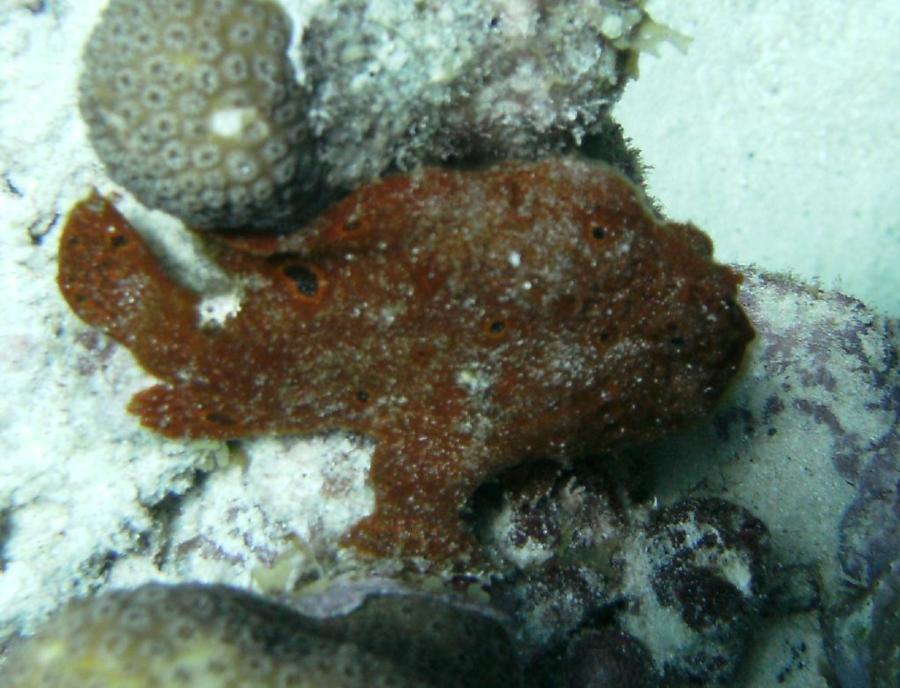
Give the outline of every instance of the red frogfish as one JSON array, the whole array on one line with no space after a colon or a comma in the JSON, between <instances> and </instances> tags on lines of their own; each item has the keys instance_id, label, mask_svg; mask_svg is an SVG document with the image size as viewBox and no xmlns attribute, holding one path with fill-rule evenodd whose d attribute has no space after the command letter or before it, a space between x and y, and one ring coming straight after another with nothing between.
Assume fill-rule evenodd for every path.
<instances>
[{"instance_id":1,"label":"red frogfish","mask_svg":"<svg viewBox=\"0 0 900 688\"><path fill-rule=\"evenodd\" d=\"M75 206L61 238L58 280L63 295L78 317L125 345L159 383L134 395L129 407L143 425L169 437L235 439L270 433L310 433L339 430L364 434L376 441L369 477L375 496L374 512L354 526L346 541L362 553L449 565L469 561L477 549L459 514L477 487L506 468L535 459L567 460L648 440L700 418L711 409L737 371L753 331L736 298L739 275L713 260L709 237L691 225L664 222L649 207L639 189L611 167L570 157L533 162L510 162L478 170L425 169L387 177L354 191L296 233L280 236L204 236L210 256L242 287L241 308L221 323L203 323L198 312L203 297L175 281L140 236L108 201L94 195Z\"/></svg>"}]
</instances>

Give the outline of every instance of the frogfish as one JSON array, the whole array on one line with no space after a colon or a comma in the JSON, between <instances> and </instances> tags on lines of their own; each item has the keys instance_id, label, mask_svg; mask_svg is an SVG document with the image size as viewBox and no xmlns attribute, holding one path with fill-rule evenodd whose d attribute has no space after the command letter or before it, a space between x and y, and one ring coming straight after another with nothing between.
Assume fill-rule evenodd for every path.
<instances>
[{"instance_id":1,"label":"frogfish","mask_svg":"<svg viewBox=\"0 0 900 688\"><path fill-rule=\"evenodd\" d=\"M637 187L612 167L575 158L557 158L534 162L508 162L481 169L426 168L385 177L347 195L297 231L282 235L202 234L208 254L240 287L241 305L226 319L210 323L199 316L204 296L179 283L112 203L95 193L73 207L61 237L58 284L67 302L81 319L124 345L159 383L135 394L128 407L144 426L169 437L236 439L275 433L355 432L375 442L368 478L376 499L373 512L354 526L346 542L363 554L452 565L473 560L478 550L460 515L478 486L514 465L542 459L568 461L656 438L706 415L735 376L754 331L737 300L739 273L712 260L712 241L697 228L660 219Z\"/></svg>"}]
</instances>

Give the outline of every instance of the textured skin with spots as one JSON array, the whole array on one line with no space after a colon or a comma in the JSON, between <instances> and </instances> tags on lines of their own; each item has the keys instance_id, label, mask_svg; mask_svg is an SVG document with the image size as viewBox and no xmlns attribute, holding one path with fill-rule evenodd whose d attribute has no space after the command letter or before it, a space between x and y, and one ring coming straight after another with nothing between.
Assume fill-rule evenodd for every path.
<instances>
[{"instance_id":1,"label":"textured skin with spots","mask_svg":"<svg viewBox=\"0 0 900 688\"><path fill-rule=\"evenodd\" d=\"M377 500L373 514L356 525L347 541L362 552L450 566L472 561L473 545L459 514L477 486L506 467L541 458L564 460L650 439L705 415L736 373L753 330L735 299L739 276L711 260L711 241L694 226L663 222L650 211L641 192L613 168L570 158L532 163L507 163L484 170L427 170L389 177L355 191L300 231L286 236L207 237L209 253L244 291L240 310L221 324L202 324L197 311L202 297L173 280L141 238L109 202L95 195L74 207L61 240L59 286L79 317L124 344L160 383L136 394L129 407L146 426L171 437L239 438L268 433L308 433L339 429L366 434L377 441L369 477Z\"/></svg>"}]
</instances>

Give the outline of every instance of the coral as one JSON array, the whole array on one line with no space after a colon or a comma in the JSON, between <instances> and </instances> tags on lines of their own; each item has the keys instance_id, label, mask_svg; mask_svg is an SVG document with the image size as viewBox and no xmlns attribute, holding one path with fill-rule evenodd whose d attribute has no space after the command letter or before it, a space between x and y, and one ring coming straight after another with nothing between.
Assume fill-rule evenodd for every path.
<instances>
[{"instance_id":1,"label":"coral","mask_svg":"<svg viewBox=\"0 0 900 688\"><path fill-rule=\"evenodd\" d=\"M563 555L540 566L534 567L519 574L500 577L493 581L489 589L492 604L512 617L515 622L517 653L528 659L537 656L547 648L559 643L569 634L580 627L590 616L609 602L614 593L599 567L566 561Z\"/></svg>"},{"instance_id":2,"label":"coral","mask_svg":"<svg viewBox=\"0 0 900 688\"><path fill-rule=\"evenodd\" d=\"M840 540L838 554L841 560L841 567L848 579L870 586L900 561L900 484L897 480L898 464L900 453L900 381L896 361L884 379L883 409L894 412L896 419L890 431L883 436L869 438L868 457L861 451L850 456L859 463L857 484L858 493L852 505L848 508L841 521ZM884 353L897 357L897 349Z\"/></svg>"},{"instance_id":3,"label":"coral","mask_svg":"<svg viewBox=\"0 0 900 688\"><path fill-rule=\"evenodd\" d=\"M311 92L310 123L316 135L317 156L331 185L351 189L391 168L410 169L419 164L463 157L532 158L579 144L585 135L602 130L606 110L618 97L653 24L637 1L566 0L562 2L499 2L479 0L451 3L425 3L414 0L342 0L318 5L303 33L301 55Z\"/></svg>"},{"instance_id":4,"label":"coral","mask_svg":"<svg viewBox=\"0 0 900 688\"><path fill-rule=\"evenodd\" d=\"M548 462L536 462L516 467L479 490L472 502L475 535L494 567L504 574L493 579L488 589L492 604L515 620L517 649L521 656L529 659L561 641L614 599L618 582L610 563L622 540L627 527L623 519L622 506L614 496L601 461L584 461L569 470ZM493 505L485 493L494 492Z\"/></svg>"},{"instance_id":5,"label":"coral","mask_svg":"<svg viewBox=\"0 0 900 688\"><path fill-rule=\"evenodd\" d=\"M328 201L392 169L410 170L425 162L470 159L534 158L569 149L616 129L607 112L634 71L635 59L656 27L638 2L578 0L550 4L498 3L479 0L450 4L348 0L318 4L304 29L300 59L305 83L298 83L286 52L290 37L289 19L275 2L220 0L111 0L85 46L79 103L94 148L112 179L132 192L143 204L169 212L195 228L286 230L320 210Z\"/></svg>"},{"instance_id":6,"label":"coral","mask_svg":"<svg viewBox=\"0 0 900 688\"><path fill-rule=\"evenodd\" d=\"M645 532L640 532L622 554L626 567L624 592L632 602L622 617L623 628L649 647L662 673L670 680L698 683L722 684L732 676L744 655L750 631L761 610L765 596L769 549L769 531L760 520L741 507L717 498L685 499L657 514Z\"/></svg>"},{"instance_id":7,"label":"coral","mask_svg":"<svg viewBox=\"0 0 900 688\"><path fill-rule=\"evenodd\" d=\"M900 646L897 641L900 636L900 562L895 562L891 571L885 577L874 596L873 605L873 622L869 638L870 668L873 688L888 688L900 684Z\"/></svg>"},{"instance_id":8,"label":"coral","mask_svg":"<svg viewBox=\"0 0 900 688\"><path fill-rule=\"evenodd\" d=\"M501 570L513 565L521 569L539 565L559 556L576 561L593 558L594 554L607 548L617 533L625 528L623 517L624 506L615 495L610 494L609 485L611 481L600 461L588 461L566 470L552 462L536 462L515 468L501 475L495 484L489 484L477 493L473 505L476 534L494 565ZM499 489L500 504L493 504L481 494L492 488L495 493Z\"/></svg>"},{"instance_id":9,"label":"coral","mask_svg":"<svg viewBox=\"0 0 900 688\"><path fill-rule=\"evenodd\" d=\"M440 600L400 594L364 596L360 607L331 619L317 619L256 596L225 586L184 585L166 586L151 584L132 591L115 591L96 598L76 600L48 622L36 636L16 646L0 672L1 684L23 688L41 688L52 685L61 688L152 688L156 686L201 686L216 688L232 686L352 688L374 686L440 688L452 686L517 686L519 681L503 626L490 616Z\"/></svg>"},{"instance_id":10,"label":"coral","mask_svg":"<svg viewBox=\"0 0 900 688\"><path fill-rule=\"evenodd\" d=\"M547 686L563 686L567 688L604 688L610 686L621 688L649 688L660 683L654 672L652 656L634 637L620 631L607 629L584 631L575 636L566 649L554 678L547 682Z\"/></svg>"},{"instance_id":11,"label":"coral","mask_svg":"<svg viewBox=\"0 0 900 688\"><path fill-rule=\"evenodd\" d=\"M494 485L480 489L475 504L476 533L483 539L489 556L515 565L492 579L488 588L492 604L513 619L516 648L535 687L575 686L724 685L733 677L744 657L768 591L769 535L764 524L743 508L718 498L688 499L661 510L649 510L633 501L644 486L627 461L614 472L601 463L581 462L573 468L550 471L538 462L513 468ZM489 500L483 493L490 489L494 493Z\"/></svg>"},{"instance_id":12,"label":"coral","mask_svg":"<svg viewBox=\"0 0 900 688\"><path fill-rule=\"evenodd\" d=\"M210 241L210 252L243 291L240 307L222 322L204 322L197 316L202 297L172 280L138 234L109 203L95 196L75 206L61 238L59 286L76 314L129 347L141 364L163 382L137 394L129 406L145 425L172 437L240 438L263 433L317 432L339 428L368 435L378 441L369 475L376 497L375 512L356 526L349 541L363 552L445 561L466 559L472 544L458 513L480 483L507 467L539 458L570 459L589 449L611 448L652 438L703 416L720 397L739 366L753 329L734 299L739 276L712 261L710 240L693 226L663 223L650 214L638 189L613 169L567 158L535 163L507 163L488 170L456 171L429 169L363 187L329 209L304 231L287 236Z\"/></svg>"},{"instance_id":13,"label":"coral","mask_svg":"<svg viewBox=\"0 0 900 688\"><path fill-rule=\"evenodd\" d=\"M325 598L331 607L325 615L319 615L319 631L333 639L348 642L376 655L389 658L417 676L425 677L435 686L476 686L480 688L518 686L520 673L505 618L489 609L457 597L417 591L377 580L352 583L342 588L333 585L317 598ZM352 605L345 604L354 597L362 600Z\"/></svg>"},{"instance_id":14,"label":"coral","mask_svg":"<svg viewBox=\"0 0 900 688\"><path fill-rule=\"evenodd\" d=\"M897 642L900 632L900 561L894 561L893 566L867 589L854 588L852 597L823 616L826 632L826 645L835 677L835 683L844 688L887 688L898 685L900 681L900 647Z\"/></svg>"},{"instance_id":15,"label":"coral","mask_svg":"<svg viewBox=\"0 0 900 688\"><path fill-rule=\"evenodd\" d=\"M135 194L144 204L170 212L194 227L278 228L288 224L314 186L305 119L306 104L286 54L290 33L289 21L279 6L268 0L112 0L86 44L79 103L93 146L112 178Z\"/></svg>"},{"instance_id":16,"label":"coral","mask_svg":"<svg viewBox=\"0 0 900 688\"><path fill-rule=\"evenodd\" d=\"M869 433L862 435L843 430L835 414L829 420L840 437L851 436L839 446L840 466L845 474L851 473L857 493L840 522L838 555L844 576L840 602L825 615L827 645L835 673L845 688L883 688L900 685L900 652L897 640L900 635L900 483L897 476L900 457L900 381L898 370L897 320L889 319L882 325L886 337L880 346L860 346L869 329L878 332L879 321L875 317L865 319L865 327L843 347L843 353L856 356L857 369L871 379L871 390L880 397L878 405L870 402L867 406L885 412L892 420L883 434ZM868 312L857 308L864 317ZM821 416L826 417L824 410L818 410Z\"/></svg>"}]
</instances>

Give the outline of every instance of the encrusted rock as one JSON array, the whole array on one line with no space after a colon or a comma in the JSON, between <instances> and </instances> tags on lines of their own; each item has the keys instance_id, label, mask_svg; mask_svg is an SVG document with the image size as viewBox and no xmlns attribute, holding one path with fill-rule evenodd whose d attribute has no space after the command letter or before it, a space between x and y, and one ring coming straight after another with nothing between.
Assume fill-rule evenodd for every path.
<instances>
[{"instance_id":1,"label":"encrusted rock","mask_svg":"<svg viewBox=\"0 0 900 688\"><path fill-rule=\"evenodd\" d=\"M638 53L660 38L675 36L653 23L638 1L629 0L568 0L550 3L476 1L429 4L412 0L343 0L319 4L304 31L302 43L302 59L311 91L310 122L316 136L317 155L330 185L351 189L390 169L408 170L420 164L464 157L529 159L579 145L585 136L605 129L604 115L634 72Z\"/></svg>"}]
</instances>

